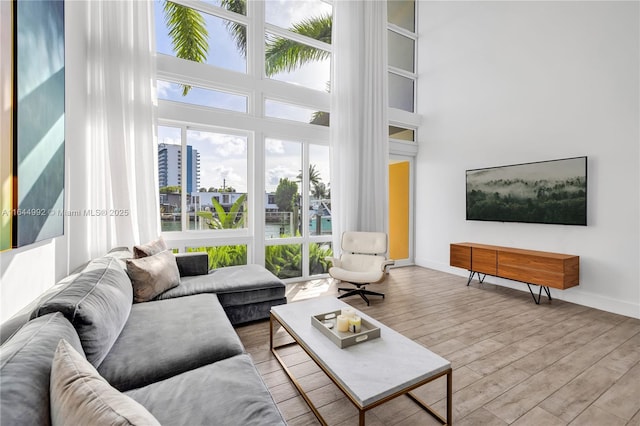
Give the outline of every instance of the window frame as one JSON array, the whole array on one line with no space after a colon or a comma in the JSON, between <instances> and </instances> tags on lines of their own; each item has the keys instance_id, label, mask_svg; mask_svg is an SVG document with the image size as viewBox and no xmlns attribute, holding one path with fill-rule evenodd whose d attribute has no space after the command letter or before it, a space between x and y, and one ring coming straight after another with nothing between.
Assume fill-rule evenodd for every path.
<instances>
[{"instance_id":1,"label":"window frame","mask_svg":"<svg viewBox=\"0 0 640 426\"><path fill-rule=\"evenodd\" d=\"M202 12L247 25L247 74L219 68L213 65L188 61L164 54L157 54L157 79L193 85L207 89L231 93L247 97L247 113L159 99L157 111L157 125L181 128L182 157L186 158L187 130L233 134L238 133L247 137L248 172L247 181L247 206L249 213L247 228L223 230L188 230L187 215L182 215L181 230L161 233L170 247L183 251L188 247L239 245L247 245L247 261L264 265L267 245L302 244L302 276L284 281L297 281L309 278L309 243L331 242L332 235L310 236L307 229L301 237L266 240L264 225L265 208L264 183L265 176L264 151L264 139L270 138L301 142L303 154L302 170L309 170L308 144L329 145L329 128L312 124L264 116L264 100L268 99L317 110L330 111L330 97L329 93L266 78L264 63L264 35L266 30L312 46L327 49L331 46L265 23L264 18L264 3L249 1L247 5L247 16L239 15L216 6L195 1L175 0L175 2ZM186 167L182 167L181 211L186 213ZM308 221L309 194L303 190L302 195L302 221ZM308 188L308 177L303 173L303 188Z\"/></svg>"},{"instance_id":2,"label":"window frame","mask_svg":"<svg viewBox=\"0 0 640 426\"><path fill-rule=\"evenodd\" d=\"M413 32L389 22L387 22L387 30L412 40L414 44L413 60L414 68L413 72L408 71L388 64L388 72L411 80L413 81L413 106L412 111L405 111L411 114L416 114L417 98L417 81L418 77L416 71L418 60L418 24L417 20L418 12L418 1L414 2L415 7L414 20L414 27L415 31ZM400 110L390 107L390 110Z\"/></svg>"},{"instance_id":3,"label":"window frame","mask_svg":"<svg viewBox=\"0 0 640 426\"><path fill-rule=\"evenodd\" d=\"M247 245L247 262L265 265L265 248L270 245L302 244L302 277L284 280L290 282L309 279L309 244L331 242L332 235L310 236L306 226L302 237L265 239L264 222L266 198L263 194L265 186L264 139L271 138L302 142L302 170L309 170L309 144L329 145L329 127L265 116L265 99L299 106L330 113L331 95L327 92L294 85L265 77L265 36L267 32L331 52L331 45L300 35L266 22L264 18L264 2L247 0L247 15L239 15L224 8L194 0L173 0L174 2L208 14L245 25L247 30L246 74L210 65L192 62L161 53L156 55L157 79L182 83L247 97L247 113L164 100L159 100L156 112L158 126L184 127L183 150L186 150L186 128L203 131L246 133L250 137L247 141L248 169L247 181L249 218L246 229L186 231L187 225L183 225L183 231L162 233L170 246L184 252L187 247L238 245ZM418 76L415 71L418 63L418 2L415 1L415 33L387 22L387 29L414 40L414 73L389 66L388 72L414 80L414 113L389 107L389 124L414 130L414 141L389 139L390 154L416 156L419 144L420 116L416 113ZM303 202L302 217L303 223L309 223L309 185L307 173L303 173ZM186 211L186 194L183 189L182 212ZM182 185L186 187L186 176L182 176ZM186 166L181 173L186 174ZM181 155L186 159L186 152Z\"/></svg>"}]
</instances>

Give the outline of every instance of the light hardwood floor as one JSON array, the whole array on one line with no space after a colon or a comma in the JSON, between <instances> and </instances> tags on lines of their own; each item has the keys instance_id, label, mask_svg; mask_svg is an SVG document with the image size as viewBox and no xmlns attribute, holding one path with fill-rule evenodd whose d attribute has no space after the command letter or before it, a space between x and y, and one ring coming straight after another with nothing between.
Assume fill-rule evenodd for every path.
<instances>
[{"instance_id":1,"label":"light hardwood floor","mask_svg":"<svg viewBox=\"0 0 640 426\"><path fill-rule=\"evenodd\" d=\"M433 270L413 266L393 269L384 283L369 286L386 294L385 299L373 297L369 307L357 296L342 300L451 361L453 369L453 423L457 425L630 425L640 425L640 320L610 313L554 299L550 304L544 296L537 306L529 293L475 281L467 288L465 278ZM264 321L236 328L289 425L315 425L319 423L269 350L269 321ZM357 411L338 389L298 346L282 349L286 362L330 425L357 425ZM439 423L406 397L401 396L366 413L367 425L435 425ZM288 286L289 303L308 297L337 294L337 284L329 278ZM443 377L415 391L441 413L445 413L446 382Z\"/></svg>"}]
</instances>

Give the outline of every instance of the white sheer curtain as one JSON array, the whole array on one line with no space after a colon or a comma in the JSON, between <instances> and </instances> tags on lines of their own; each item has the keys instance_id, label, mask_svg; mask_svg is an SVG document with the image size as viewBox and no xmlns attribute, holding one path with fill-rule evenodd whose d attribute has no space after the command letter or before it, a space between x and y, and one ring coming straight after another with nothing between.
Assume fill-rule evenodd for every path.
<instances>
[{"instance_id":1,"label":"white sheer curtain","mask_svg":"<svg viewBox=\"0 0 640 426\"><path fill-rule=\"evenodd\" d=\"M388 232L388 121L387 117L388 101L387 66L387 7L384 1L360 1L338 0L334 2L333 19L333 36L331 123L331 178L333 245L335 253L339 252L341 233L346 230Z\"/></svg>"},{"instance_id":2,"label":"white sheer curtain","mask_svg":"<svg viewBox=\"0 0 640 426\"><path fill-rule=\"evenodd\" d=\"M156 238L160 231L157 175L156 171L157 153L154 142L155 84L155 42L153 1L128 0L124 1L94 1L87 4L87 44L86 83L87 87L86 136L86 177L84 205L97 213L85 222L85 249L90 258L99 255L116 246L130 246ZM70 165L73 169L82 165Z\"/></svg>"}]
</instances>

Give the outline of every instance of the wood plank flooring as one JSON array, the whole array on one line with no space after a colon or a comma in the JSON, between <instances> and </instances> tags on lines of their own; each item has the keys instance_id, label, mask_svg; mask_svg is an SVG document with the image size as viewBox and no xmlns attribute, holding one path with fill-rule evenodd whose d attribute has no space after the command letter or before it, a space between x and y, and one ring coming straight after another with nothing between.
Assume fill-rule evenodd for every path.
<instances>
[{"instance_id":1,"label":"wood plank flooring","mask_svg":"<svg viewBox=\"0 0 640 426\"><path fill-rule=\"evenodd\" d=\"M467 288L466 278L415 266L392 269L384 283L371 285L370 289L385 292L385 299L373 297L369 307L357 296L342 300L451 361L453 369L453 423L457 425L629 425L640 426L640 320L610 313L554 299L550 304L544 296L539 306L534 303L529 293L475 281ZM319 423L269 350L269 321L264 321L238 327L237 331L289 425L315 425ZM286 363L330 425L357 425L357 411L341 392L299 347L291 346L280 350ZM435 425L440 424L404 395L367 412L367 425ZM337 285L331 278L288 285L288 302L321 295L337 295ZM446 381L442 378L418 389L415 393L441 413L445 412Z\"/></svg>"}]
</instances>

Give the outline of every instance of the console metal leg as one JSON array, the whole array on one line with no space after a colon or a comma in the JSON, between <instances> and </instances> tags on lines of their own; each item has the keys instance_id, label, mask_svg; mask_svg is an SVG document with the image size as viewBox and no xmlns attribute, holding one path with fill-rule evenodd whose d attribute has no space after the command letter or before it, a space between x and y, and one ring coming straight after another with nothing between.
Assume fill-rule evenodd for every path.
<instances>
[{"instance_id":1,"label":"console metal leg","mask_svg":"<svg viewBox=\"0 0 640 426\"><path fill-rule=\"evenodd\" d=\"M539 286L539 293L537 297L537 299L532 289L530 283L526 283L529 289L533 299L535 303L539 305L540 303L541 295L543 288L550 302L552 300L549 287L547 286Z\"/></svg>"},{"instance_id":2,"label":"console metal leg","mask_svg":"<svg viewBox=\"0 0 640 426\"><path fill-rule=\"evenodd\" d=\"M470 271L470 273L467 284L468 287L473 278L473 276L477 274L477 277L480 284L483 284L484 279L486 278L486 274L482 274L476 271Z\"/></svg>"}]
</instances>

